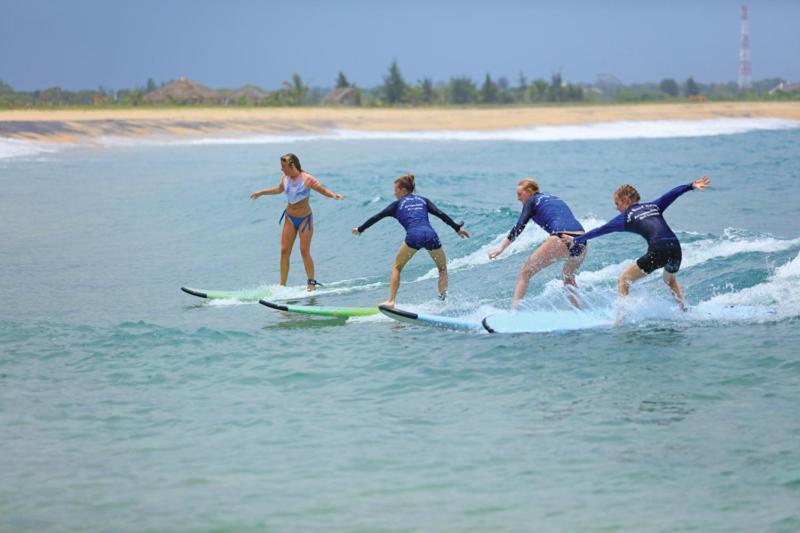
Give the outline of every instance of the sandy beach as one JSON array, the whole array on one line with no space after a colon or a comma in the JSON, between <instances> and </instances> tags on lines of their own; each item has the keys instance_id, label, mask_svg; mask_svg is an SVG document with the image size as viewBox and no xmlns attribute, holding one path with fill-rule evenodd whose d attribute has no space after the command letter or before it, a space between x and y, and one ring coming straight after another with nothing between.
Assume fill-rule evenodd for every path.
<instances>
[{"instance_id":1,"label":"sandy beach","mask_svg":"<svg viewBox=\"0 0 800 533\"><path fill-rule=\"evenodd\" d=\"M800 120L800 102L699 102L625 105L579 105L489 108L393 108L389 109L304 107L298 108L199 108L68 110L18 110L0 111L0 137L59 143L88 142L102 136L127 137L184 137L216 135L231 136L250 134L307 133L336 129L372 131L496 130L546 125L566 125L602 122L658 120L696 120L726 118L768 118Z\"/></svg>"}]
</instances>

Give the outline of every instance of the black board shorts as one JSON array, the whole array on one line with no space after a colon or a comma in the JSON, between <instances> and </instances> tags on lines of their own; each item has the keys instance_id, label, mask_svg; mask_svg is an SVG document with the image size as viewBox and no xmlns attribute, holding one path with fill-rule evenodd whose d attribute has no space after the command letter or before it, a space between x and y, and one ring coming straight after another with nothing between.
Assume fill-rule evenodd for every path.
<instances>
[{"instance_id":1,"label":"black board shorts","mask_svg":"<svg viewBox=\"0 0 800 533\"><path fill-rule=\"evenodd\" d=\"M646 254L638 258L636 262L639 268L647 274L649 274L658 269L663 267L666 272L675 274L679 270L682 258L682 253L680 243L676 240L670 240L656 245L650 246Z\"/></svg>"}]
</instances>

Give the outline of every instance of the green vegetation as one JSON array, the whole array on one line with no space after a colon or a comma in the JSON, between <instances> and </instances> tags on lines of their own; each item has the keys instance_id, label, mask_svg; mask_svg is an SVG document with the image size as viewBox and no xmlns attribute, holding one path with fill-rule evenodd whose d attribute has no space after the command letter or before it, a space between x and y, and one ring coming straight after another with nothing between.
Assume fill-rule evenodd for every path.
<instances>
[{"instance_id":1,"label":"green vegetation","mask_svg":"<svg viewBox=\"0 0 800 533\"><path fill-rule=\"evenodd\" d=\"M339 71L336 82L336 88L339 89L347 88L351 86L350 82L347 79L343 72Z\"/></svg>"},{"instance_id":2,"label":"green vegetation","mask_svg":"<svg viewBox=\"0 0 800 533\"><path fill-rule=\"evenodd\" d=\"M786 80L772 79L757 81L748 91L740 91L734 82L719 84L701 84L690 77L682 83L672 79L663 79L658 83L624 84L611 75L600 75L595 84L576 84L565 82L559 72L553 73L548 80L541 78L531 81L520 71L515 87L504 77L495 79L487 72L480 86L468 76L456 76L447 81L436 82L428 76L414 84L406 81L397 62L392 61L381 85L370 88L360 88L349 81L343 72L339 72L333 88L310 87L297 72L277 90L267 91L251 85L236 89L213 90L191 80L179 79L158 84L150 77L143 86L128 89L112 90L101 87L95 90L69 91L56 87L32 91L17 91L0 79L0 109L39 108L84 108L190 106L273 106L336 105L378 107L397 106L491 106L560 103L582 103L680 102L688 100L735 101L773 101L800 100L800 90L793 85L777 87Z\"/></svg>"},{"instance_id":3,"label":"green vegetation","mask_svg":"<svg viewBox=\"0 0 800 533\"><path fill-rule=\"evenodd\" d=\"M393 61L390 67L389 74L384 79L384 84L382 88L382 93L385 102L391 105L403 103L407 103L408 92L408 88L401 74L396 61Z\"/></svg>"}]
</instances>

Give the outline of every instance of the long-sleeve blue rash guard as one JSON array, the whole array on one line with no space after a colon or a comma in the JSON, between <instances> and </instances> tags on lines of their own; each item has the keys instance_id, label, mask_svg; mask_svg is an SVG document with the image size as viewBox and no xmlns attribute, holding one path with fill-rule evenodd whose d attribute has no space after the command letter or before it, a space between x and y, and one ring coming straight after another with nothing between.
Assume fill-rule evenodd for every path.
<instances>
[{"instance_id":1,"label":"long-sleeve blue rash guard","mask_svg":"<svg viewBox=\"0 0 800 533\"><path fill-rule=\"evenodd\" d=\"M681 195L693 189L693 184L678 186L652 202L632 204L623 212L602 226L574 238L574 244L581 244L590 239L614 232L628 232L637 233L647 240L649 246L655 246L666 241L677 241L677 237L667 224L663 217L663 212Z\"/></svg>"},{"instance_id":2,"label":"long-sleeve blue rash guard","mask_svg":"<svg viewBox=\"0 0 800 533\"><path fill-rule=\"evenodd\" d=\"M575 232L584 230L564 201L555 196L537 192L526 201L516 224L508 234L508 240L513 242L523 231L528 221L532 220L550 235L561 232Z\"/></svg>"},{"instance_id":3,"label":"long-sleeve blue rash guard","mask_svg":"<svg viewBox=\"0 0 800 533\"><path fill-rule=\"evenodd\" d=\"M457 232L461 229L462 225L456 223L446 214L435 206L431 201L424 197L412 194L408 194L392 203L379 213L370 218L363 224L357 228L360 234L378 221L389 216L395 217L406 230L407 232L423 228L433 230L428 217L428 213L434 214Z\"/></svg>"}]
</instances>

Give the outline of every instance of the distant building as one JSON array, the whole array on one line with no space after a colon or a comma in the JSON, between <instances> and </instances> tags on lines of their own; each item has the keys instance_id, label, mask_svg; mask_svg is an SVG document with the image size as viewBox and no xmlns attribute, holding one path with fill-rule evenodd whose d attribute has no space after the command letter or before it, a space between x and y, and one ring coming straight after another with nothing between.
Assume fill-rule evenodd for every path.
<instances>
[{"instance_id":1,"label":"distant building","mask_svg":"<svg viewBox=\"0 0 800 533\"><path fill-rule=\"evenodd\" d=\"M360 93L359 89L353 86L346 87L338 88L332 90L323 98L322 103L324 105L360 105Z\"/></svg>"},{"instance_id":2,"label":"distant building","mask_svg":"<svg viewBox=\"0 0 800 533\"><path fill-rule=\"evenodd\" d=\"M596 81L594 86L601 90L602 92L613 93L623 88L623 83L614 75L610 73L601 73L596 75Z\"/></svg>"},{"instance_id":3,"label":"distant building","mask_svg":"<svg viewBox=\"0 0 800 533\"><path fill-rule=\"evenodd\" d=\"M194 104L201 103L213 103L217 104L222 102L223 97L219 92L212 90L205 86L197 82L187 78L181 78L149 93L144 97L144 101L150 103Z\"/></svg>"},{"instance_id":4,"label":"distant building","mask_svg":"<svg viewBox=\"0 0 800 533\"><path fill-rule=\"evenodd\" d=\"M264 104L272 98L272 94L252 85L245 85L245 86L230 92L224 94L222 101L224 105L241 104L255 105Z\"/></svg>"},{"instance_id":5,"label":"distant building","mask_svg":"<svg viewBox=\"0 0 800 533\"><path fill-rule=\"evenodd\" d=\"M787 92L800 91L800 83L792 83L782 82L776 86L776 87L769 91L769 94L773 94L777 92Z\"/></svg>"}]
</instances>

